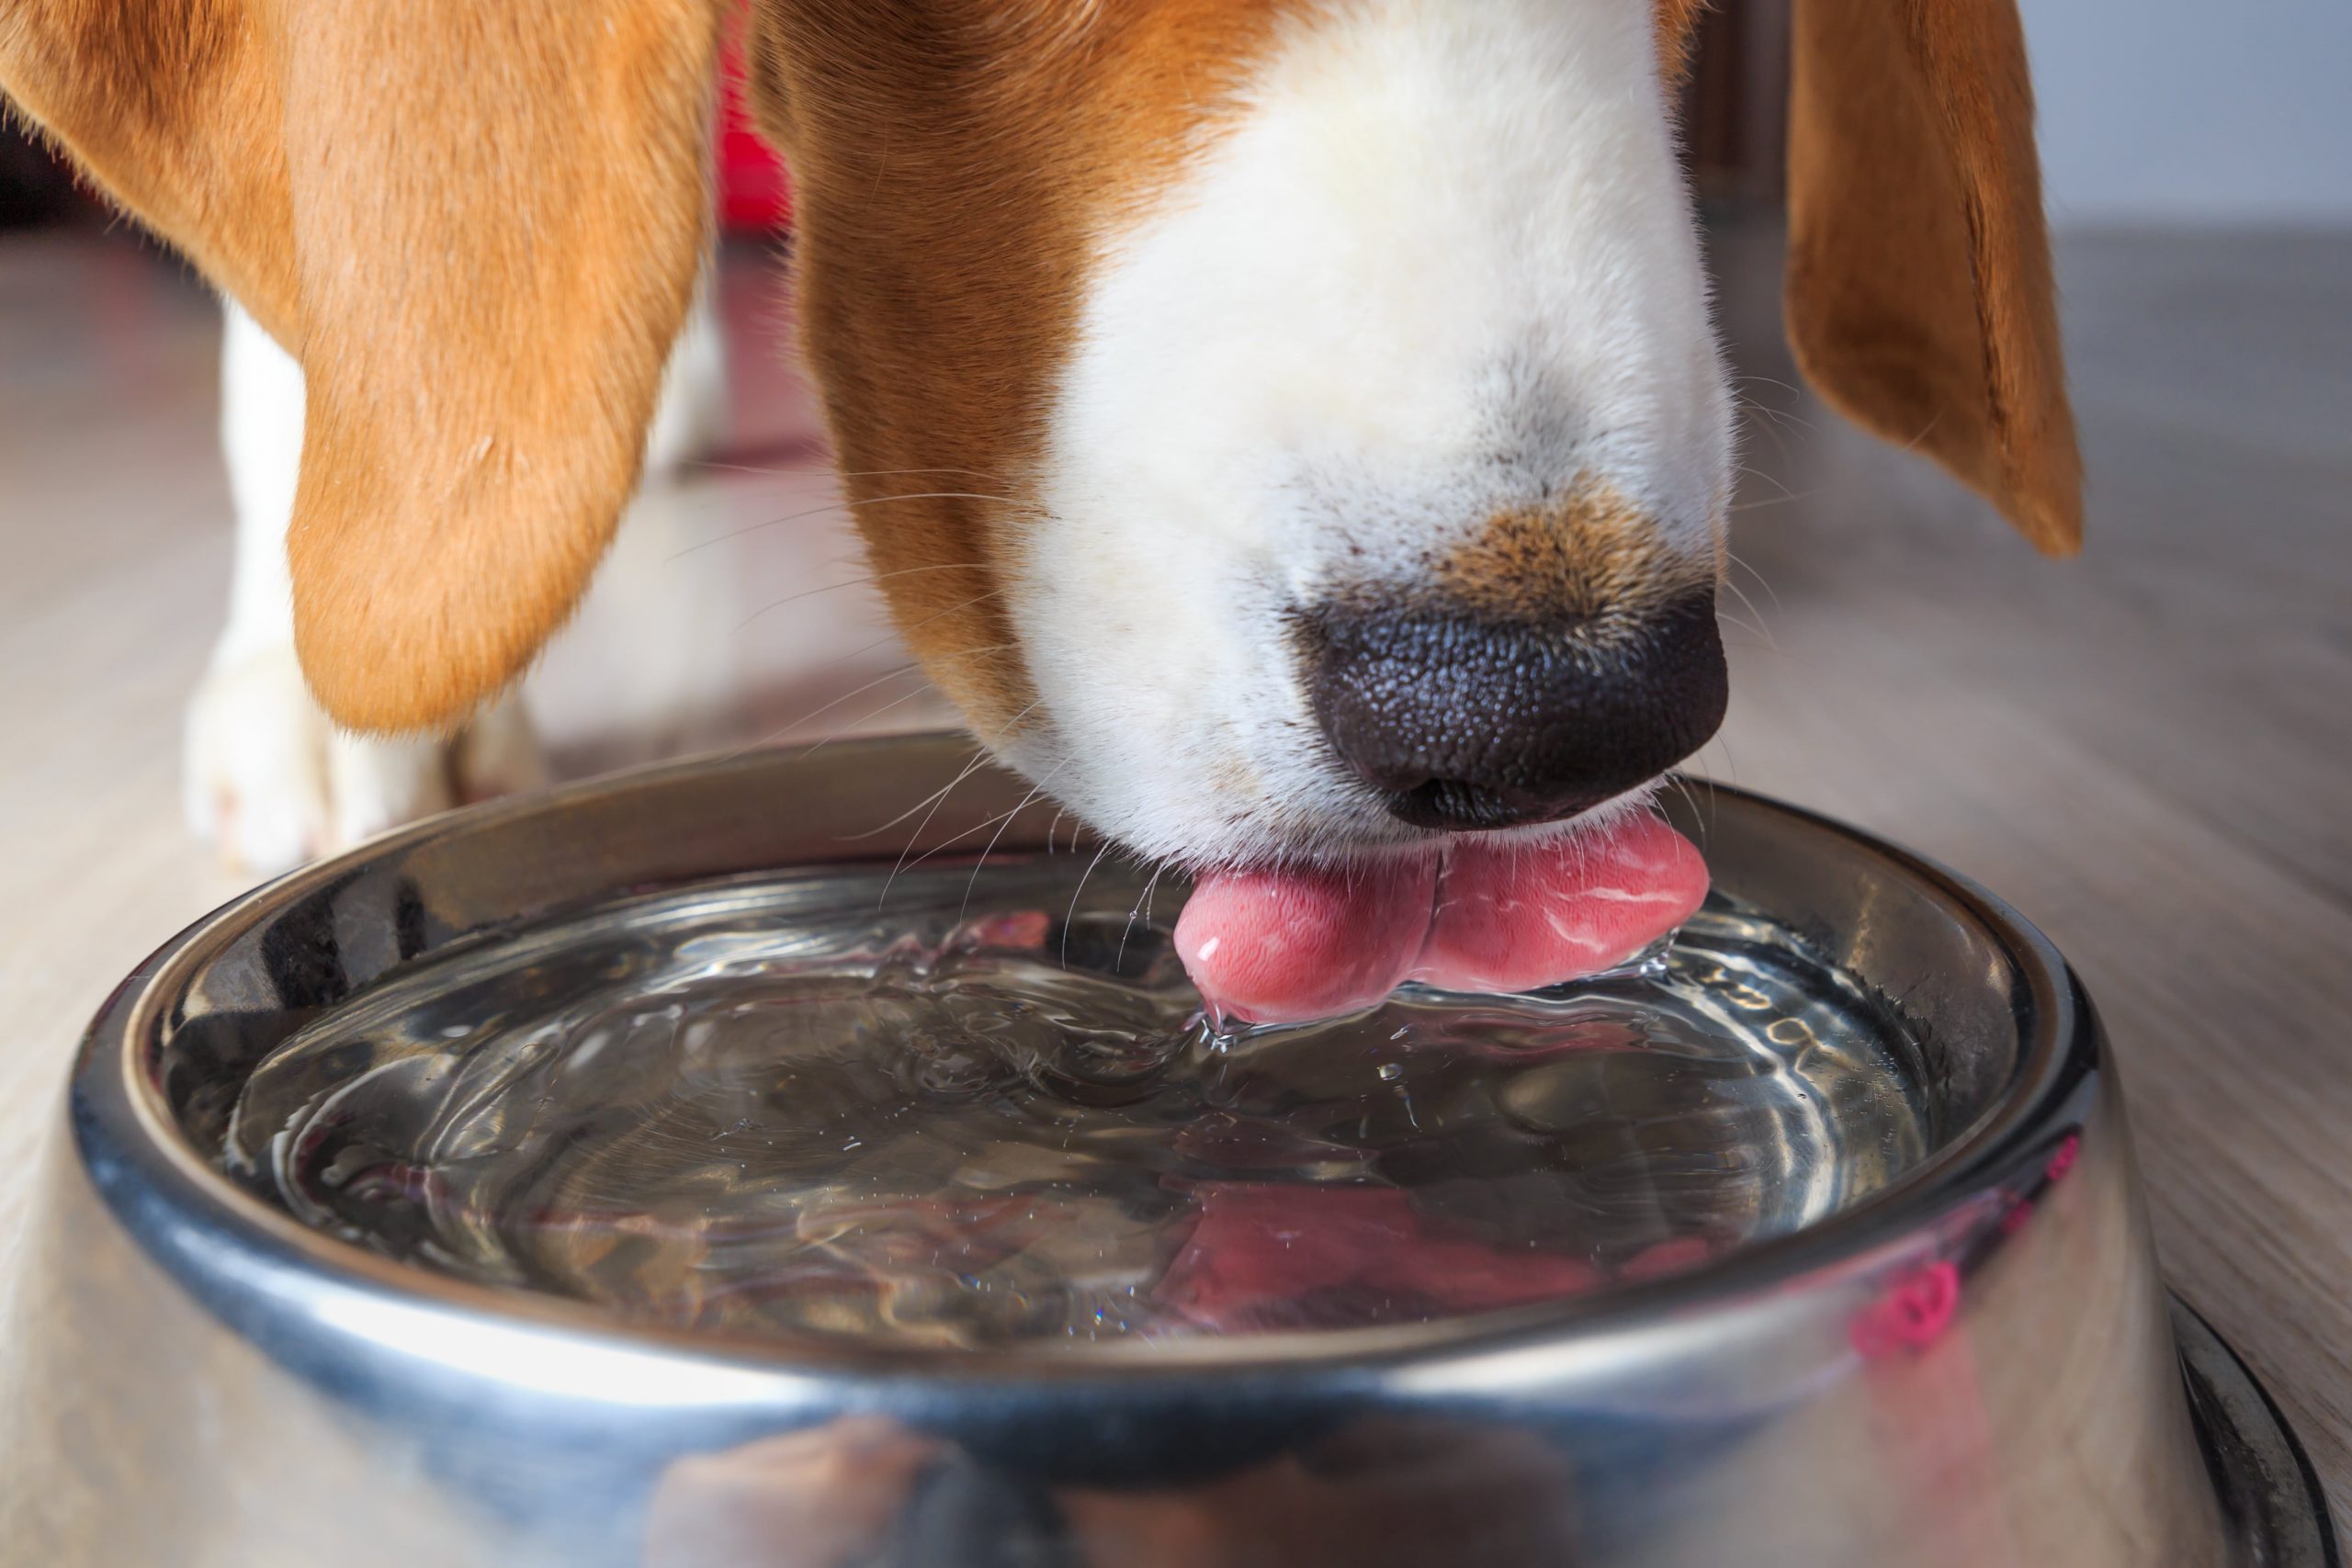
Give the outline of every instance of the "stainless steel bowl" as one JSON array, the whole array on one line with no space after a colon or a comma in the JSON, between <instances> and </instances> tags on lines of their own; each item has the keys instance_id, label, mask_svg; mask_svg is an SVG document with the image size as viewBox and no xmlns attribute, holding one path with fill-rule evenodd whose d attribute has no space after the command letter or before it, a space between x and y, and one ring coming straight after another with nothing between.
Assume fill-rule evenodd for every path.
<instances>
[{"instance_id":1,"label":"stainless steel bowl","mask_svg":"<svg viewBox=\"0 0 2352 1568\"><path fill-rule=\"evenodd\" d=\"M1822 1222L1666 1280L1450 1322L1080 1353L698 1337L623 1325L576 1303L483 1288L393 1263L300 1225L217 1173L206 1133L263 1053L313 1018L426 957L631 890L871 854L851 833L933 795L969 756L951 739L918 738L669 767L442 818L257 891L181 935L130 976L96 1020L79 1059L14 1304L0 1448L0 1539L27 1564L160 1564L804 1565L1573 1563L1623 1568L1724 1563L1867 1568L2211 1568L2334 1562L2325 1510L2289 1432L2236 1361L2158 1282L2109 1055L2080 986L2041 936L1972 885L1900 851L1789 807L1719 788L1694 820L1720 888L1779 916L1917 1021L1928 1046L1917 1087L1945 1131L1935 1152L1889 1187ZM1039 849L1052 828L1013 779L984 770L944 798L915 849Z\"/></svg>"}]
</instances>

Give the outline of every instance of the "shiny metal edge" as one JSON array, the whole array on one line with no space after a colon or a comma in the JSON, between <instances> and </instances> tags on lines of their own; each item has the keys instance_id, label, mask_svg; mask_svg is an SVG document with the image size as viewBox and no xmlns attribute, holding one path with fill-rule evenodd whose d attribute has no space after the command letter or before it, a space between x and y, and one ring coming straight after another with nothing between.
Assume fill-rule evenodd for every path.
<instances>
[{"instance_id":1,"label":"shiny metal edge","mask_svg":"<svg viewBox=\"0 0 2352 1568\"><path fill-rule=\"evenodd\" d=\"M2262 1568L2341 1568L2340 1547L2324 1491L2305 1450L2284 1415L2248 1367L2199 1314L2176 1294L2171 1299L2172 1322L2197 1436L2216 1487L2225 1523L2248 1562Z\"/></svg>"},{"instance_id":2,"label":"shiny metal edge","mask_svg":"<svg viewBox=\"0 0 2352 1568\"><path fill-rule=\"evenodd\" d=\"M1450 1383L1449 1368L1476 1384L1483 1367L1568 1332L1603 1350L1609 1338L1761 1298L1786 1280L1898 1250L2038 1156L2034 1141L2096 1073L2105 1046L2080 984L2045 936L1970 878L1864 831L1746 789L1709 783L1713 795L1859 847L1932 887L1995 936L2030 990L2036 1027L2009 1089L1977 1122L1883 1192L1810 1228L1754 1245L1692 1272L1575 1301L1510 1309L1453 1321L1440 1334L1421 1325L1150 1346L1117 1344L978 1354L849 1345L825 1338L724 1337L618 1322L584 1304L503 1292L402 1266L309 1228L228 1182L183 1140L126 1045L147 1035L148 1014L258 909L294 902L365 865L469 823L548 815L725 771L775 771L820 749L812 746L666 761L428 818L256 888L186 929L135 968L96 1016L75 1063L70 1097L73 1139L102 1200L144 1248L217 1313L236 1300L246 1313L269 1297L345 1298L357 1315L398 1314L428 1337L433 1319L476 1331L529 1325L592 1361L650 1355L759 1378L787 1405L795 1384L835 1375L915 1377L1037 1389L1114 1380L1131 1387L1221 1369L1284 1385L1351 1383L1400 1361L1418 1364L1432 1392ZM850 752L887 767L891 756L933 752L952 738L925 734L828 745L836 765ZM215 1273L233 1258L237 1280Z\"/></svg>"}]
</instances>

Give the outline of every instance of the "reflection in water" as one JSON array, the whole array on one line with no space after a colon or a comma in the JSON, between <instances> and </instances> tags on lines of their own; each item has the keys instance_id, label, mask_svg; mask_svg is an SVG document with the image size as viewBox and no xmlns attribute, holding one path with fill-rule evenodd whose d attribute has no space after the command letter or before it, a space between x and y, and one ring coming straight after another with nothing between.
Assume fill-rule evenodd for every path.
<instances>
[{"instance_id":1,"label":"reflection in water","mask_svg":"<svg viewBox=\"0 0 2352 1568\"><path fill-rule=\"evenodd\" d=\"M741 1333L811 1331L957 1346L1338 1327L1448 1317L1684 1269L1739 1243L1794 1229L1883 1185L1926 1152L1906 1037L1769 923L1713 905L1646 965L1540 996L1494 999L1410 992L1347 1020L1219 1036L1204 1021L1168 940L1175 899L1136 919L1136 886L1102 874L1073 912L1068 861L1014 859L985 868L917 868L885 889L880 870L739 880L635 899L421 964L292 1039L253 1076L236 1111L227 1163L304 1221L401 1259L474 1280L586 1300L627 1319Z\"/></svg>"}]
</instances>

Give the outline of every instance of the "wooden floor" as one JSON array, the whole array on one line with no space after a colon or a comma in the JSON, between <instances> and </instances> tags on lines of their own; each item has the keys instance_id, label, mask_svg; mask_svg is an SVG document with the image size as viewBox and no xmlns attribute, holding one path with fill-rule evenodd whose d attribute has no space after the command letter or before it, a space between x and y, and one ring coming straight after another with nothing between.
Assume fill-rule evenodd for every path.
<instances>
[{"instance_id":1,"label":"wooden floor","mask_svg":"<svg viewBox=\"0 0 2352 1568\"><path fill-rule=\"evenodd\" d=\"M2072 565L2044 564L1939 474L1848 431L1799 389L1778 339L1772 235L1742 230L1718 237L1724 309L1752 409L1735 542L1741 562L1733 716L1705 768L1882 830L1979 878L2045 928L2084 973L2115 1035L2170 1277L2249 1359L2298 1423L2345 1516L2352 1520L2352 236L2098 235L2061 245L2074 379L2092 479L2090 552ZM224 603L229 518L212 434L217 314L177 270L117 238L0 241L0 1170L17 1171L46 1125L78 1024L135 959L233 889L184 838L176 806L177 721ZM758 268L739 256L725 278L745 418L736 468L711 468L642 504L591 609L534 682L537 710L571 772L786 730L932 722L944 711L901 676L870 597L854 586L764 610L810 584L854 577L803 385L776 361L777 312Z\"/></svg>"}]
</instances>

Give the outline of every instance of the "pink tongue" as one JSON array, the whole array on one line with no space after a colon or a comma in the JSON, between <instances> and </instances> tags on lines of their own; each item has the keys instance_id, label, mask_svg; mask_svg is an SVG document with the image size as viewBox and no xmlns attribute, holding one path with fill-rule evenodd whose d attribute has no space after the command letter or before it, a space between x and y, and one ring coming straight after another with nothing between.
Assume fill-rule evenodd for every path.
<instances>
[{"instance_id":1,"label":"pink tongue","mask_svg":"<svg viewBox=\"0 0 2352 1568\"><path fill-rule=\"evenodd\" d=\"M1438 863L1434 859L1342 873L1334 871L1249 872L1209 875L1198 881L1177 922L1177 951L1205 1002L1226 1016L1268 1021L1309 1019L1354 1010L1386 994L1406 978L1428 935Z\"/></svg>"},{"instance_id":2,"label":"pink tongue","mask_svg":"<svg viewBox=\"0 0 2352 1568\"><path fill-rule=\"evenodd\" d=\"M1408 977L1447 989L1507 992L1525 990L1612 968L1672 930L1698 908L1709 886L1703 861L1690 842L1655 817L1635 813L1607 830L1541 848L1457 840L1439 862L1398 863L1369 870L1215 873L1199 880L1174 933L1179 953L1204 1000L1225 1016L1268 1022L1306 1020L1368 1007Z\"/></svg>"}]
</instances>

